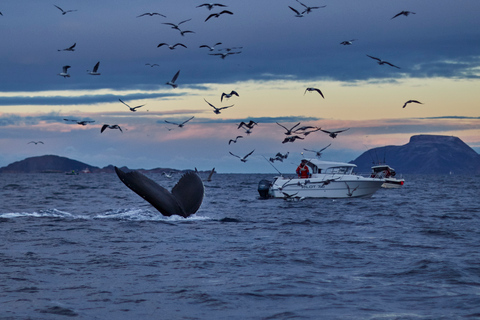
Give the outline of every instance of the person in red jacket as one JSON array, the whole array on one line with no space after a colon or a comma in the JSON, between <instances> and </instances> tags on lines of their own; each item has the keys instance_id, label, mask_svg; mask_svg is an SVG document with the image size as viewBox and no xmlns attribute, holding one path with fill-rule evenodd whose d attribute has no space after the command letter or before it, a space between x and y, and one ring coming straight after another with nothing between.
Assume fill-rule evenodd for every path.
<instances>
[{"instance_id":1,"label":"person in red jacket","mask_svg":"<svg viewBox=\"0 0 480 320\"><path fill-rule=\"evenodd\" d=\"M296 172L299 178L308 178L310 175L308 166L306 165L306 161L302 160L301 164L297 167Z\"/></svg>"}]
</instances>

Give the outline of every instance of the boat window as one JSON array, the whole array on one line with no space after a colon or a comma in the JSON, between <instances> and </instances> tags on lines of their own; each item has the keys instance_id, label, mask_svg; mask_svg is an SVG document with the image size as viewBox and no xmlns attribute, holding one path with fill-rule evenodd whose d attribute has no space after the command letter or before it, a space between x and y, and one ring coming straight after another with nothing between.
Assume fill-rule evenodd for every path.
<instances>
[{"instance_id":1,"label":"boat window","mask_svg":"<svg viewBox=\"0 0 480 320\"><path fill-rule=\"evenodd\" d=\"M330 174L351 174L353 167L332 167L325 170L325 173Z\"/></svg>"}]
</instances>

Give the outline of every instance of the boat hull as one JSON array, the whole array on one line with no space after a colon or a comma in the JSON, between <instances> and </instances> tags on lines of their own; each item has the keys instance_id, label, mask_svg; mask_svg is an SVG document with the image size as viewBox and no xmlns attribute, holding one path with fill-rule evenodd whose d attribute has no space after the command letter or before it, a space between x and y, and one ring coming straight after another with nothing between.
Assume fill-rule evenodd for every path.
<instances>
[{"instance_id":1,"label":"boat hull","mask_svg":"<svg viewBox=\"0 0 480 320\"><path fill-rule=\"evenodd\" d=\"M382 188L392 189L397 188L401 188L404 184L404 179L386 178L385 177L385 181L382 185Z\"/></svg>"},{"instance_id":2,"label":"boat hull","mask_svg":"<svg viewBox=\"0 0 480 320\"><path fill-rule=\"evenodd\" d=\"M367 178L359 176L355 177L331 177L327 177L304 179L286 179L280 176L275 180L270 189L270 196L276 198L296 197L305 198L348 198L371 197L375 192L379 190L384 182L384 179L371 178Z\"/></svg>"}]
</instances>

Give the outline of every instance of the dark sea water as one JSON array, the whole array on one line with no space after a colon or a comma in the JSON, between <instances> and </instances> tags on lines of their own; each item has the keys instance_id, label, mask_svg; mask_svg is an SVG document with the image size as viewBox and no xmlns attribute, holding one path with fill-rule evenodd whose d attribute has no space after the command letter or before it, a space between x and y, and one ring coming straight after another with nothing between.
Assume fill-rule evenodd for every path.
<instances>
[{"instance_id":1,"label":"dark sea water","mask_svg":"<svg viewBox=\"0 0 480 320\"><path fill-rule=\"evenodd\" d=\"M75 176L59 174L0 174L0 319L353 319L480 319L480 176L406 176L404 189L382 189L371 198L331 200L309 199L299 202L258 199L257 185L260 178L272 176L216 174L206 185L205 199L198 213L190 218L164 217L120 181L115 174L86 174ZM150 177L170 189L177 180L151 174Z\"/></svg>"}]
</instances>

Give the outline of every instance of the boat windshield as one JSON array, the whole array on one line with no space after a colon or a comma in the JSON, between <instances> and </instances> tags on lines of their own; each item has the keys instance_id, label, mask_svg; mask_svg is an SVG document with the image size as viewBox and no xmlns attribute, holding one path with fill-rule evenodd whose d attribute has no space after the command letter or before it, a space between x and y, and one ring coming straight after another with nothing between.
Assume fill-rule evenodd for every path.
<instances>
[{"instance_id":1,"label":"boat windshield","mask_svg":"<svg viewBox=\"0 0 480 320\"><path fill-rule=\"evenodd\" d=\"M352 174L353 167L347 166L341 166L337 167L330 167L323 171L322 173L329 174Z\"/></svg>"}]
</instances>

